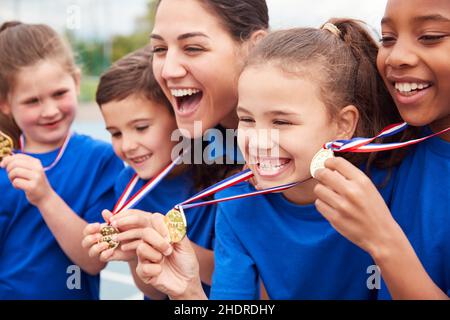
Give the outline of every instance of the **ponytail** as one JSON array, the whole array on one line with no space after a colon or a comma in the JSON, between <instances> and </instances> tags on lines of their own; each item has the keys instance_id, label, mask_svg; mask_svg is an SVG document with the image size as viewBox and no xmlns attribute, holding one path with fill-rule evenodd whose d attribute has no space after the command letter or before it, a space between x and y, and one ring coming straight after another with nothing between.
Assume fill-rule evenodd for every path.
<instances>
[{"instance_id":1,"label":"ponytail","mask_svg":"<svg viewBox=\"0 0 450 320\"><path fill-rule=\"evenodd\" d=\"M326 106L331 117L335 116L344 106L353 105L358 109L360 116L354 136L367 137L373 137L385 127L390 124L402 121L391 97L381 77L378 72L376 62L378 50L378 45L369 32L366 25L361 21L349 19L331 19L319 29L313 28L297 28L272 32L262 40L250 54L245 67L271 63L287 74L297 74L302 77L308 77L317 83L320 97ZM385 151L382 155L374 154L353 154L349 153L342 155L356 165L376 163L382 166L386 164L386 155L390 153Z\"/></svg>"},{"instance_id":2,"label":"ponytail","mask_svg":"<svg viewBox=\"0 0 450 320\"><path fill-rule=\"evenodd\" d=\"M395 122L402 122L401 118L391 96L386 87L377 69L376 60L379 47L372 37L367 31L366 24L361 21L349 19L330 19L329 22L335 25L340 32L340 37L345 44L350 48L354 57L357 62L354 75L354 93L358 101L365 100L366 104L370 105L369 99L374 99L373 103L378 106L377 111L372 114L371 118L364 119L361 123L368 123L372 120L384 127ZM388 168L399 164L407 152L407 149L399 149L388 152L378 153L370 153L367 164L367 170L373 164L382 168ZM401 135L384 139L383 142L405 141L418 137L418 131L414 128L407 128ZM375 92L377 94L367 95L367 92ZM372 137L379 132L374 132ZM369 77L369 81L363 81Z\"/></svg>"}]
</instances>

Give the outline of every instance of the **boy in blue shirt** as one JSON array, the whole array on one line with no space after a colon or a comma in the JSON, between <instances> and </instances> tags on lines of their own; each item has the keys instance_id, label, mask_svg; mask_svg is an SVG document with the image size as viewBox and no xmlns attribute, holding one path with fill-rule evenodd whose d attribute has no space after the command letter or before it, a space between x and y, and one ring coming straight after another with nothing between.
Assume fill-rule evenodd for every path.
<instances>
[{"instance_id":1,"label":"boy in blue shirt","mask_svg":"<svg viewBox=\"0 0 450 320\"><path fill-rule=\"evenodd\" d=\"M171 140L172 133L177 129L173 109L153 77L151 62L151 50L147 47L130 54L119 61L102 75L97 93L97 102L101 109L107 128L111 135L112 143L116 154L129 165L116 179L116 199L119 199L132 177L137 174L140 179L133 189L135 193L149 180L161 172L171 161L172 150L177 142ZM129 261L131 272L135 275L137 263L136 248L140 242L141 232L148 224L152 212L166 213L176 205L196 193L195 181L200 179L189 165L179 165L147 195L139 203L134 209L121 212L111 218L111 214L105 211L105 218L121 231L117 240L123 244L117 249L107 249L107 244L103 243L97 244L100 228L99 224L89 225L85 231L86 237L82 244L90 249L91 255L99 257L103 261L120 260ZM204 207L186 211L188 233L202 264L202 281L210 285L213 266L213 249L215 208L211 207ZM162 299L166 296L140 280L135 276L137 286L151 299ZM205 290L209 290L207 284Z\"/></svg>"}]
</instances>

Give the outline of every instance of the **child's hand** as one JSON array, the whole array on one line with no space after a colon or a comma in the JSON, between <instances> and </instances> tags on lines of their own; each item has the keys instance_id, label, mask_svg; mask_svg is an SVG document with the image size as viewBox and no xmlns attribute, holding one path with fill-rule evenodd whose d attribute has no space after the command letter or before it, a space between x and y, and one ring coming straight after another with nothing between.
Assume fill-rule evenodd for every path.
<instances>
[{"instance_id":1,"label":"child's hand","mask_svg":"<svg viewBox=\"0 0 450 320\"><path fill-rule=\"evenodd\" d=\"M15 155L9 156L3 159L0 165L1 167L6 169L9 178L14 188L19 189L24 191L29 202L35 206L38 207L48 199L54 192L47 179L46 174L40 160L24 154L17 154Z\"/></svg>"},{"instance_id":2,"label":"child's hand","mask_svg":"<svg viewBox=\"0 0 450 320\"><path fill-rule=\"evenodd\" d=\"M140 241L122 241L118 247L111 250L106 242L99 242L102 237L100 230L106 224L94 223L86 226L83 232L84 236L82 243L83 248L89 249L89 257L98 257L99 260L103 262L116 261L130 261L136 259L136 249ZM109 211L105 209L102 213L103 218L108 222L113 214ZM118 235L113 236L115 241L120 241L117 239ZM123 246L127 246L127 250L123 250Z\"/></svg>"},{"instance_id":3,"label":"child's hand","mask_svg":"<svg viewBox=\"0 0 450 320\"><path fill-rule=\"evenodd\" d=\"M339 158L328 159L325 164L326 168L317 171L316 178L319 183L315 187L314 191L318 198L316 201L316 207L338 232L351 241L373 256L388 245L392 235L399 230L398 226L391 214L384 200L370 179L361 171L345 159L338 157Z\"/></svg>"},{"instance_id":4,"label":"child's hand","mask_svg":"<svg viewBox=\"0 0 450 320\"><path fill-rule=\"evenodd\" d=\"M121 236L120 241L124 240L128 240L140 238L141 236L138 230L143 229L151 225L151 219L152 213L134 209L128 209L120 212L114 215L104 216L105 221L109 221L111 225L121 231ZM126 235L126 231L134 231L127 234ZM137 235L134 238L133 235Z\"/></svg>"},{"instance_id":5,"label":"child's hand","mask_svg":"<svg viewBox=\"0 0 450 320\"><path fill-rule=\"evenodd\" d=\"M92 223L94 224L89 224L84 228L83 233L82 248L89 249L88 253L91 258L98 257L101 261L100 257L102 253L108 249L108 244L104 242L98 243L102 237L100 230L103 225L99 223ZM106 260L102 261L106 263Z\"/></svg>"},{"instance_id":6,"label":"child's hand","mask_svg":"<svg viewBox=\"0 0 450 320\"><path fill-rule=\"evenodd\" d=\"M151 219L152 223L151 227L145 229L143 233L143 241L137 248L138 264L136 271L138 275L144 283L149 284L158 290L166 294L173 299L200 299L205 297L201 285L199 271L199 265L194 250L191 245L189 240L186 236L181 242L174 244L170 244L169 240L169 235L167 227L163 220L164 216L160 214L153 214Z\"/></svg>"}]
</instances>

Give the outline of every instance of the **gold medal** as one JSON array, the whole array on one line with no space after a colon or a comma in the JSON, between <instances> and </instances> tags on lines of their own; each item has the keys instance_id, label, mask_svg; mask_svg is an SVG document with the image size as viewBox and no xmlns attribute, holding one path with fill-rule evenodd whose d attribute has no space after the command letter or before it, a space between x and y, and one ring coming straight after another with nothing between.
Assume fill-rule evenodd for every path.
<instances>
[{"instance_id":1,"label":"gold medal","mask_svg":"<svg viewBox=\"0 0 450 320\"><path fill-rule=\"evenodd\" d=\"M13 140L7 135L0 131L0 161L5 157L11 155L12 155L12 151L14 147Z\"/></svg>"},{"instance_id":2,"label":"gold medal","mask_svg":"<svg viewBox=\"0 0 450 320\"><path fill-rule=\"evenodd\" d=\"M165 215L164 220L169 231L170 242L175 243L179 242L185 237L186 233L187 225L184 213L179 209L172 209Z\"/></svg>"},{"instance_id":3,"label":"gold medal","mask_svg":"<svg viewBox=\"0 0 450 320\"><path fill-rule=\"evenodd\" d=\"M112 236L119 233L119 231L115 228L109 225L106 225L101 228L100 232L102 236L102 237L99 241L99 243L105 242L108 243L109 247L109 249L113 249L117 248L120 243L117 241L112 240Z\"/></svg>"},{"instance_id":4,"label":"gold medal","mask_svg":"<svg viewBox=\"0 0 450 320\"><path fill-rule=\"evenodd\" d=\"M325 161L330 158L334 158L334 154L333 150L321 148L323 149L319 150L313 158L311 162L310 168L310 172L312 177L315 178L315 173L318 169L325 168Z\"/></svg>"}]
</instances>

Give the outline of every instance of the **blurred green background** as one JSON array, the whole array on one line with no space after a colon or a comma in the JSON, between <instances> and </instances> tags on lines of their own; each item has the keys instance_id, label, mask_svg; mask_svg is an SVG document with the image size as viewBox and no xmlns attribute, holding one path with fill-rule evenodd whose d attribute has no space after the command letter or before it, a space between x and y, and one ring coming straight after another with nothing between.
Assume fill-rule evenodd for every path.
<instances>
[{"instance_id":1,"label":"blurred green background","mask_svg":"<svg viewBox=\"0 0 450 320\"><path fill-rule=\"evenodd\" d=\"M75 52L77 63L82 68L82 75L80 103L90 103L94 101L96 88L98 83L99 76L114 62L125 55L149 43L149 36L153 27L154 16L156 10L157 0L28 0L0 0L0 25L6 21L16 20L26 23L45 23L67 38Z\"/></svg>"},{"instance_id":2,"label":"blurred green background","mask_svg":"<svg viewBox=\"0 0 450 320\"><path fill-rule=\"evenodd\" d=\"M81 84L80 102L91 102L95 100L95 94L100 75L113 63L125 55L148 44L150 32L152 31L156 5L156 0L148 0L144 13L135 19L134 24L134 33L127 35L115 35L108 39L93 39L79 38L70 30L65 30L65 35L72 45L77 57L77 64L82 68L83 80Z\"/></svg>"}]
</instances>

